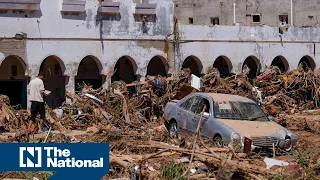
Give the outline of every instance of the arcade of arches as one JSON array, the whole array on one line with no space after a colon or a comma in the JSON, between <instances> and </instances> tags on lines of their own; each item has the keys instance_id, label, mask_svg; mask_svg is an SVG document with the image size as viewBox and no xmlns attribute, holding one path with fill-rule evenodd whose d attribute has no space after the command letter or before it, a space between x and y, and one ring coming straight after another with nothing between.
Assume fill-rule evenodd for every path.
<instances>
[{"instance_id":1,"label":"arcade of arches","mask_svg":"<svg viewBox=\"0 0 320 180\"><path fill-rule=\"evenodd\" d=\"M282 56L278 56L274 58L271 64L271 66L276 66L281 70L279 71L284 72L288 71L289 65L286 59Z\"/></svg>"},{"instance_id":2,"label":"arcade of arches","mask_svg":"<svg viewBox=\"0 0 320 180\"><path fill-rule=\"evenodd\" d=\"M30 79L26 74L27 70L27 66L21 58L16 56L9 56L4 59L0 65L0 94L4 94L9 96L11 105L16 105L20 104L23 108L27 108L27 85ZM62 60L55 56L50 56L42 61L39 72L43 72L45 88L51 91L51 95L45 97L46 103L53 108L58 107L65 101L66 83L69 77L65 76L65 66ZM100 88L103 84L103 76L101 75L102 67L99 60L92 56L88 56L82 59L78 67L77 74L74 78L73 84L77 84L83 82L93 86L93 88ZM138 80L136 73L137 69L137 65L131 57L123 56L116 63L114 67L114 73L111 79L112 83L114 81L122 80L126 83L131 83L134 81ZM168 72L169 66L167 62L163 57L155 56L149 61L146 72L146 75L155 75L168 76ZM219 56L213 63L213 67L217 68L222 76L229 76L233 67L229 58L224 56ZM203 67L200 60L194 56L188 56L183 63L182 68L190 68L192 73L200 77ZM249 78L254 78L260 72L260 62L255 56L250 56L244 60L242 68L246 66L250 69L249 74ZM284 72L289 70L289 65L287 60L281 56L277 56L272 61L270 65L279 67L280 70ZM309 56L305 56L300 59L299 64L306 70L310 69L314 71L316 65L313 59Z\"/></svg>"},{"instance_id":3,"label":"arcade of arches","mask_svg":"<svg viewBox=\"0 0 320 180\"><path fill-rule=\"evenodd\" d=\"M117 62L114 68L114 73L111 80L112 80L112 82L121 80L128 84L133 82L137 80L135 73L137 69L137 66L134 61L130 57L122 56Z\"/></svg>"},{"instance_id":4,"label":"arcade of arches","mask_svg":"<svg viewBox=\"0 0 320 180\"><path fill-rule=\"evenodd\" d=\"M156 56L157 57L152 58L149 63L147 69L147 77L148 75L152 76L159 75L165 77L167 77L167 71L168 67L167 63L164 63L164 59L163 61L160 57Z\"/></svg>"},{"instance_id":5,"label":"arcade of arches","mask_svg":"<svg viewBox=\"0 0 320 180\"><path fill-rule=\"evenodd\" d=\"M246 58L243 64L242 69L245 70L243 69L247 66L250 70L248 76L251 80L252 79L258 75L260 69L259 65L260 66L259 60L257 60L257 58L253 56L250 56Z\"/></svg>"},{"instance_id":6,"label":"arcade of arches","mask_svg":"<svg viewBox=\"0 0 320 180\"><path fill-rule=\"evenodd\" d=\"M182 69L187 68L189 68L191 71L191 73L199 77L201 76L202 67L201 62L199 59L193 56L190 56L186 58L184 62L183 61Z\"/></svg>"},{"instance_id":7,"label":"arcade of arches","mask_svg":"<svg viewBox=\"0 0 320 180\"><path fill-rule=\"evenodd\" d=\"M226 77L230 75L230 70L233 68L229 66L232 66L229 59L227 57L223 56L219 56L214 62L213 67L218 69L220 73L221 77Z\"/></svg>"},{"instance_id":8,"label":"arcade of arches","mask_svg":"<svg viewBox=\"0 0 320 180\"><path fill-rule=\"evenodd\" d=\"M0 66L0 94L4 94L8 96L9 96L11 105L17 105L21 104L22 108L26 108L27 106L27 88L28 78L25 74L25 65L22 59L18 57L14 56L7 56L9 57L5 58Z\"/></svg>"},{"instance_id":9,"label":"arcade of arches","mask_svg":"<svg viewBox=\"0 0 320 180\"><path fill-rule=\"evenodd\" d=\"M101 87L103 83L103 80L101 74L100 75L101 69L101 64L99 64L99 66L94 58L95 57L87 56L80 62L78 69L77 75L75 78L75 87L76 91L80 91L81 89L82 84L84 83L87 85L91 85L93 89L96 89ZM99 67L100 65L100 69Z\"/></svg>"},{"instance_id":10,"label":"arcade of arches","mask_svg":"<svg viewBox=\"0 0 320 180\"><path fill-rule=\"evenodd\" d=\"M304 70L308 70L309 69L314 70L316 66L314 60L309 56L305 56L301 58L299 62L299 66L300 64Z\"/></svg>"},{"instance_id":11,"label":"arcade of arches","mask_svg":"<svg viewBox=\"0 0 320 180\"><path fill-rule=\"evenodd\" d=\"M43 60L40 67L40 72L44 73L44 77L43 81L46 89L52 92L49 96L45 96L45 100L48 106L52 108L60 107L65 100L65 78L64 74L65 68L62 61L58 58L54 56L50 56Z\"/></svg>"}]
</instances>

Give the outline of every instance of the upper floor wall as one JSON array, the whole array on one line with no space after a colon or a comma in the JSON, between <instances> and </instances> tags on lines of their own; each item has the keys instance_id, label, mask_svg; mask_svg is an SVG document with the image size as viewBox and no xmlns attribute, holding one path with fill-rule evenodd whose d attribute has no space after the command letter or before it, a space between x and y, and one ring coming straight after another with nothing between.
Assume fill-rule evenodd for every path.
<instances>
[{"instance_id":1,"label":"upper floor wall","mask_svg":"<svg viewBox=\"0 0 320 180\"><path fill-rule=\"evenodd\" d=\"M235 10L236 8L236 23L240 23L249 26L259 26L262 24L275 27L279 26L279 22L285 22L290 25L291 19L291 5L290 0L283 1L275 0L248 0L244 1L238 0L174 0L175 6L175 13L179 20L182 24L209 25L213 25L217 24L222 25L233 25L234 21L233 8L233 3L236 3ZM295 27L312 26L319 24L320 18L320 0L293 0L293 23Z\"/></svg>"},{"instance_id":2,"label":"upper floor wall","mask_svg":"<svg viewBox=\"0 0 320 180\"><path fill-rule=\"evenodd\" d=\"M241 42L256 42L260 41L265 42L273 42L271 41L282 43L280 42L301 43L305 42L312 43L320 43L320 28L307 28L289 27L285 32L285 30L281 33L279 33L279 28L266 26L260 27L250 27L238 25L234 26L204 26L196 25L192 26L188 25L180 25L180 41L200 41L204 42L208 41L212 41Z\"/></svg>"},{"instance_id":3,"label":"upper floor wall","mask_svg":"<svg viewBox=\"0 0 320 180\"><path fill-rule=\"evenodd\" d=\"M18 33L24 33L29 38L87 38L129 39L164 39L173 30L173 20L174 6L172 0L150 0L145 3L139 3L134 0L107 0L103 1L99 0L16 0L14 4L11 0L2 0L0 3L0 38L3 37L9 38L14 37Z\"/></svg>"}]
</instances>

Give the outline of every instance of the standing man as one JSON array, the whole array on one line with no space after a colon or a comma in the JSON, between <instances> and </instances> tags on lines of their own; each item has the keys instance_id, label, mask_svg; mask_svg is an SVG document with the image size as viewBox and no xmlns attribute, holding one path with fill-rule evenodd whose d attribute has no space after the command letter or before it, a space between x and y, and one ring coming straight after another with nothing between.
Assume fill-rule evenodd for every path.
<instances>
[{"instance_id":1,"label":"standing man","mask_svg":"<svg viewBox=\"0 0 320 180\"><path fill-rule=\"evenodd\" d=\"M29 96L29 99L31 103L31 117L29 121L28 128L28 132L34 132L34 127L35 129L34 123L38 113L40 114L39 133L42 133L43 131L42 129L45 118L45 106L43 96L45 94L45 90L43 80L43 73L40 72L38 76L34 79L30 81L29 86L28 92Z\"/></svg>"}]
</instances>

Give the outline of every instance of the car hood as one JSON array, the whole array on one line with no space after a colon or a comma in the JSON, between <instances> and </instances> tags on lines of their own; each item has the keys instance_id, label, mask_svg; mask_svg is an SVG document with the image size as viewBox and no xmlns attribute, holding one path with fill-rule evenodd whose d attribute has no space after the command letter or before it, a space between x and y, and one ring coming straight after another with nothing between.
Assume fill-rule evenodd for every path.
<instances>
[{"instance_id":1,"label":"car hood","mask_svg":"<svg viewBox=\"0 0 320 180\"><path fill-rule=\"evenodd\" d=\"M252 121L236 120L222 119L218 119L218 121L219 121L241 135L241 136L252 137L267 136L280 137L282 136L280 130L282 129L281 126L280 126L273 122L269 121Z\"/></svg>"}]
</instances>

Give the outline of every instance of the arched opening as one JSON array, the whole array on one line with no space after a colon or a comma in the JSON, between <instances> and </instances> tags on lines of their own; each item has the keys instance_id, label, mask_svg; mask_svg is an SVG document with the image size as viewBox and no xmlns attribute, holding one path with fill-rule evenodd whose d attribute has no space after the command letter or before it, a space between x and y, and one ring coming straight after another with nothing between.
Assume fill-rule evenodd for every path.
<instances>
[{"instance_id":1,"label":"arched opening","mask_svg":"<svg viewBox=\"0 0 320 180\"><path fill-rule=\"evenodd\" d=\"M77 75L75 78L75 87L76 91L81 91L82 88L81 87L83 83L92 86L93 89L96 89L101 87L103 82L102 77L100 73L102 68L102 66L99 61L99 60L94 57L90 56L85 56L87 57L83 58L79 65Z\"/></svg>"},{"instance_id":2,"label":"arched opening","mask_svg":"<svg viewBox=\"0 0 320 180\"><path fill-rule=\"evenodd\" d=\"M51 93L49 96L45 96L44 98L46 102L49 107L54 108L61 106L62 104L65 100L65 77L64 75L65 67L62 61L62 60L55 56L50 56L43 60L40 67L40 72L44 73L44 80L43 78L44 85L47 90L51 91Z\"/></svg>"},{"instance_id":3,"label":"arched opening","mask_svg":"<svg viewBox=\"0 0 320 180\"><path fill-rule=\"evenodd\" d=\"M271 66L277 66L281 71L282 72L286 72L288 70L289 66L289 65L286 59L282 56L278 56L274 58L271 64Z\"/></svg>"},{"instance_id":4,"label":"arched opening","mask_svg":"<svg viewBox=\"0 0 320 180\"><path fill-rule=\"evenodd\" d=\"M203 67L201 62L197 57L193 56L188 56L190 57L187 57L183 63L182 68L182 69L187 68L189 68L191 71L191 73L199 77L201 76L202 69Z\"/></svg>"},{"instance_id":5,"label":"arched opening","mask_svg":"<svg viewBox=\"0 0 320 180\"><path fill-rule=\"evenodd\" d=\"M246 58L243 64L242 69L243 71L247 68L245 67L249 68L248 78L250 79L254 79L259 73L260 69L260 64L259 60L255 57L254 56L250 56Z\"/></svg>"},{"instance_id":6,"label":"arched opening","mask_svg":"<svg viewBox=\"0 0 320 180\"><path fill-rule=\"evenodd\" d=\"M114 73L112 77L112 82L121 80L128 84L133 82L137 80L137 78L135 74L137 69L137 66L135 62L132 58L126 56L122 56L117 62L114 68Z\"/></svg>"},{"instance_id":7,"label":"arched opening","mask_svg":"<svg viewBox=\"0 0 320 180\"><path fill-rule=\"evenodd\" d=\"M299 67L300 65L303 69L304 70L306 71L310 69L313 71L315 69L316 65L313 59L309 56L304 56L304 58L303 56L299 62Z\"/></svg>"},{"instance_id":8,"label":"arched opening","mask_svg":"<svg viewBox=\"0 0 320 180\"><path fill-rule=\"evenodd\" d=\"M29 77L25 76L26 66L24 62L20 57L14 56L8 56L8 57L4 59L0 66L0 94L2 94L7 95L10 99L10 104L13 105L21 105L25 110L27 107L27 86L28 78Z\"/></svg>"},{"instance_id":9,"label":"arched opening","mask_svg":"<svg viewBox=\"0 0 320 180\"><path fill-rule=\"evenodd\" d=\"M225 56L219 56L214 62L213 67L218 69L220 73L221 77L225 77L229 76L232 69L232 64L230 60L230 59Z\"/></svg>"},{"instance_id":10,"label":"arched opening","mask_svg":"<svg viewBox=\"0 0 320 180\"><path fill-rule=\"evenodd\" d=\"M164 77L167 77L168 64L165 60L164 58L158 56L154 56L150 61L147 68L147 75L153 76L160 75Z\"/></svg>"}]
</instances>

